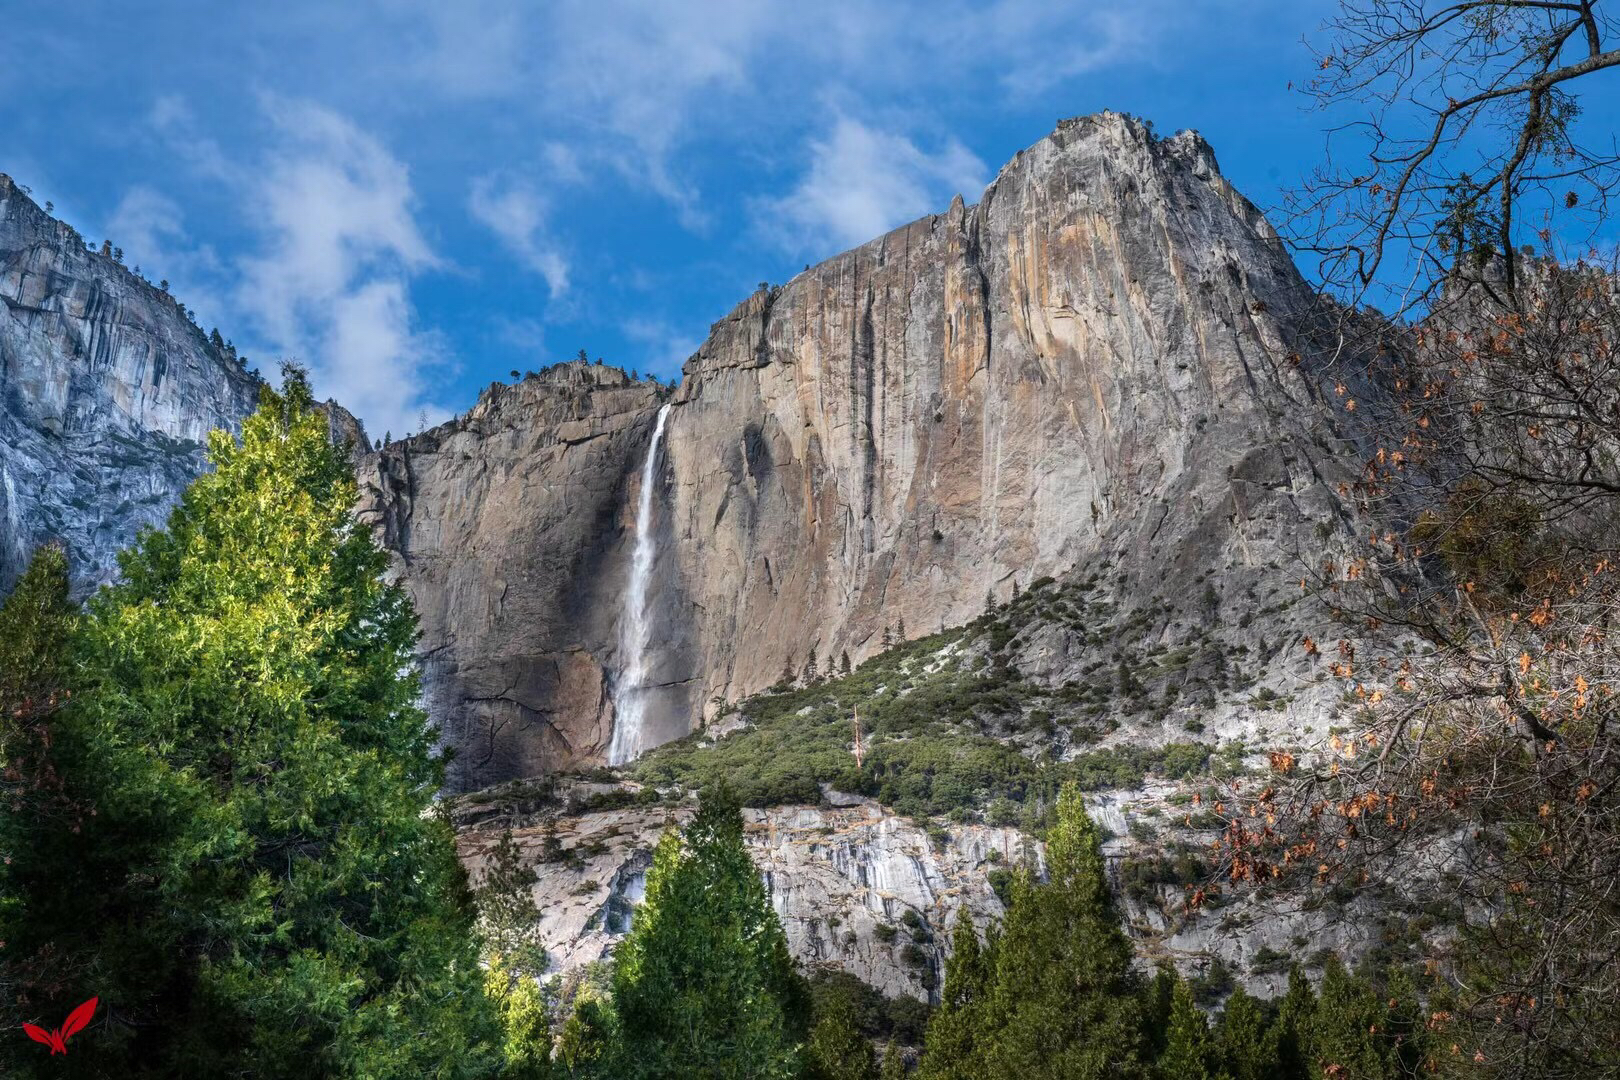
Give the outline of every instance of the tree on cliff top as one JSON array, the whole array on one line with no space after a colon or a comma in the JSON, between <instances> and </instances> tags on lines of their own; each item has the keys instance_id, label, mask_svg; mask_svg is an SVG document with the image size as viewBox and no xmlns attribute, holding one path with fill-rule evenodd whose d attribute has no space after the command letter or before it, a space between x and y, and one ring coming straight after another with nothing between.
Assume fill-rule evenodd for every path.
<instances>
[{"instance_id":1,"label":"tree on cliff top","mask_svg":"<svg viewBox=\"0 0 1620 1080\"><path fill-rule=\"evenodd\" d=\"M15 892L4 935L8 954L42 973L28 990L29 1008L52 1022L92 994L102 999L95 1024L76 1038L69 1057L51 1059L52 1076L488 1076L499 1064L499 1030L482 992L471 906L448 824L428 812L442 776L411 664L416 622L403 590L382 580L388 559L352 515L356 486L300 371L291 368L282 394L266 387L238 442L222 431L208 439L213 470L194 481L162 531L147 531L121 561L125 581L95 596L75 635L72 701L53 718L50 757L68 796L95 809L75 832L40 817L24 823L7 884Z\"/></svg>"}]
</instances>

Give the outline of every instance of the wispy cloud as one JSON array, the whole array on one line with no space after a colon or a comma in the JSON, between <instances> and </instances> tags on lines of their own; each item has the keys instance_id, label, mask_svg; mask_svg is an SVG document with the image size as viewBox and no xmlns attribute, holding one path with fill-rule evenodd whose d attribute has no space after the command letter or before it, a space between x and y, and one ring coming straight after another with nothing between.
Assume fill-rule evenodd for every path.
<instances>
[{"instance_id":1,"label":"wispy cloud","mask_svg":"<svg viewBox=\"0 0 1620 1080\"><path fill-rule=\"evenodd\" d=\"M545 200L533 187L521 182L502 179L496 176L484 176L473 183L468 206L473 217L494 232L508 251L529 269L542 277L554 297L567 291L569 266L561 251L547 240L545 229L548 208Z\"/></svg>"},{"instance_id":2,"label":"wispy cloud","mask_svg":"<svg viewBox=\"0 0 1620 1080\"><path fill-rule=\"evenodd\" d=\"M171 292L195 313L202 326L229 325L229 307L219 288L224 267L211 247L194 244L185 229L182 209L176 201L148 187L139 185L126 190L106 223L105 232L125 251L127 263L145 266L148 278L169 280Z\"/></svg>"},{"instance_id":3,"label":"wispy cloud","mask_svg":"<svg viewBox=\"0 0 1620 1080\"><path fill-rule=\"evenodd\" d=\"M839 116L828 133L810 143L810 165L795 189L781 198L760 200L755 206L757 227L789 251L824 254L869 240L903 223L942 207L953 194L965 193L971 202L985 185L985 164L957 140L950 138L930 153L903 135L874 128L848 116Z\"/></svg>"},{"instance_id":4,"label":"wispy cloud","mask_svg":"<svg viewBox=\"0 0 1620 1080\"><path fill-rule=\"evenodd\" d=\"M306 101L266 95L259 103L267 138L253 157L228 156L180 98L161 98L150 113L152 127L198 180L214 184L242 206L242 219L254 227L258 241L229 262L188 242L179 206L172 200L139 186L126 192L109 225L124 247L175 279L175 291L210 321L235 328L244 352L297 359L308 365L318 394L337 398L371 428L402 432L444 417L449 411L431 401L432 370L446 364L451 352L439 334L419 329L409 289L415 276L443 265L417 225L415 198L408 169L380 141L337 112Z\"/></svg>"},{"instance_id":5,"label":"wispy cloud","mask_svg":"<svg viewBox=\"0 0 1620 1080\"><path fill-rule=\"evenodd\" d=\"M310 363L320 391L336 397L371 427L408 428L421 411L438 420L446 411L423 400L426 370L444 359L441 343L417 331L408 289L412 275L440 264L415 222L409 170L378 141L337 113L307 102L268 98L264 104L276 138L247 193L263 226L263 249L242 262L237 307L249 316L258 332L285 354L297 354Z\"/></svg>"}]
</instances>

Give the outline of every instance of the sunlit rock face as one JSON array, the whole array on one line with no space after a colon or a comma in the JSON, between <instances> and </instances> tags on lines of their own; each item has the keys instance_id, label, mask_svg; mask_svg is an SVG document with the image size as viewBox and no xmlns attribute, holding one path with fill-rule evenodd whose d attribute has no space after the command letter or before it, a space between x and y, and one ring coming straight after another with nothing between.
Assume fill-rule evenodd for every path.
<instances>
[{"instance_id":1,"label":"sunlit rock face","mask_svg":"<svg viewBox=\"0 0 1620 1080\"><path fill-rule=\"evenodd\" d=\"M141 526L161 523L185 486L205 467L201 444L212 427L235 430L257 401L258 380L211 346L174 297L89 247L76 231L46 214L8 177L0 173L0 589L7 588L37 545L50 540L65 544L80 590L116 574L115 552L129 544Z\"/></svg>"},{"instance_id":2,"label":"sunlit rock face","mask_svg":"<svg viewBox=\"0 0 1620 1080\"><path fill-rule=\"evenodd\" d=\"M1069 121L1006 165L977 201L910 224L751 297L713 327L674 394L654 494L658 553L647 603L655 624L644 747L697 728L722 705L768 686L815 651L824 664L846 651L855 662L878 649L886 626L912 635L965 621L1034 578L1105 560L1152 592L1245 588L1312 545L1311 530L1335 514L1327 479L1339 468L1316 430L1323 414L1296 331L1311 296L1259 212L1219 175L1211 148L1193 132L1159 140L1137 120L1107 113ZM622 599L640 477L661 392L600 367L568 365L488 393L467 419L404 442L370 467L366 509L384 528L423 616L427 700L460 754L452 786L464 788L604 758L611 735Z\"/></svg>"}]
</instances>

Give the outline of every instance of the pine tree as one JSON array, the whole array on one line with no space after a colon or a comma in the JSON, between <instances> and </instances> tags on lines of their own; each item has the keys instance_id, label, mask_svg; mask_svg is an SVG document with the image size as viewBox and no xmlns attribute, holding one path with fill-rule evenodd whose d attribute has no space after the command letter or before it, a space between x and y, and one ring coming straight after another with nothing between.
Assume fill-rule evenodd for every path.
<instances>
[{"instance_id":1,"label":"pine tree","mask_svg":"<svg viewBox=\"0 0 1620 1080\"><path fill-rule=\"evenodd\" d=\"M1209 1080L1212 1048L1207 1022L1195 1003L1188 983L1182 979L1176 979L1173 986L1172 1003L1165 1049L1158 1062L1157 1073L1163 1080Z\"/></svg>"},{"instance_id":2,"label":"pine tree","mask_svg":"<svg viewBox=\"0 0 1620 1080\"><path fill-rule=\"evenodd\" d=\"M1283 999L1272 1027L1271 1039L1276 1048L1278 1065L1276 1074L1279 1080L1319 1080L1320 1073L1315 1064L1314 1036L1317 1008L1316 996L1302 971L1296 965L1290 970L1288 991Z\"/></svg>"},{"instance_id":3,"label":"pine tree","mask_svg":"<svg viewBox=\"0 0 1620 1080\"><path fill-rule=\"evenodd\" d=\"M1012 882L1011 902L997 949L994 978L987 1004L988 1074L1043 1080L1086 1080L1146 1076L1139 983L1131 971L1131 946L1124 934L1107 885L1097 830L1087 815L1079 790L1070 783L1060 793L1048 842L1048 883L1037 884L1027 870Z\"/></svg>"},{"instance_id":4,"label":"pine tree","mask_svg":"<svg viewBox=\"0 0 1620 1080\"><path fill-rule=\"evenodd\" d=\"M851 672L851 665L849 656L846 650L841 652L839 662L839 674L842 676L848 676Z\"/></svg>"},{"instance_id":5,"label":"pine tree","mask_svg":"<svg viewBox=\"0 0 1620 1080\"><path fill-rule=\"evenodd\" d=\"M984 610L987 614L993 612L996 606L993 589L987 589L985 601L985 606Z\"/></svg>"},{"instance_id":6,"label":"pine tree","mask_svg":"<svg viewBox=\"0 0 1620 1080\"><path fill-rule=\"evenodd\" d=\"M1366 981L1348 972L1335 955L1325 965L1313 1028L1317 1064L1324 1073L1370 1080L1396 1076L1399 1064L1393 1041L1388 1037L1388 1009L1380 996Z\"/></svg>"},{"instance_id":7,"label":"pine tree","mask_svg":"<svg viewBox=\"0 0 1620 1080\"><path fill-rule=\"evenodd\" d=\"M501 964L514 978L539 976L547 967L547 956L539 936L540 911L533 897L535 870L524 863L511 830L507 828L497 842L476 895L476 899L485 946L491 956L500 958Z\"/></svg>"},{"instance_id":8,"label":"pine tree","mask_svg":"<svg viewBox=\"0 0 1620 1080\"><path fill-rule=\"evenodd\" d=\"M618 1080L606 1071L611 1064L610 1057L617 1040L618 1024L617 1015L605 986L598 987L598 979L590 977L601 972L601 965L593 965L587 969L588 978L575 997L572 1010L558 1037L553 1061L555 1073L570 1080Z\"/></svg>"},{"instance_id":9,"label":"pine tree","mask_svg":"<svg viewBox=\"0 0 1620 1080\"><path fill-rule=\"evenodd\" d=\"M1145 1032L1149 1050L1155 1061L1162 1057L1168 1042L1175 989L1181 978L1171 965L1161 964L1145 991L1143 1016Z\"/></svg>"},{"instance_id":10,"label":"pine tree","mask_svg":"<svg viewBox=\"0 0 1620 1080\"><path fill-rule=\"evenodd\" d=\"M806 1050L811 1080L876 1080L877 1060L872 1044L859 1032L856 1013L848 995L844 993L827 994L823 1007L818 1011Z\"/></svg>"},{"instance_id":11,"label":"pine tree","mask_svg":"<svg viewBox=\"0 0 1620 1080\"><path fill-rule=\"evenodd\" d=\"M493 1005L503 1031L501 1080L548 1080L553 1076L549 1017L545 995L539 983L532 977L509 967L504 956L493 954L483 976L485 993Z\"/></svg>"},{"instance_id":12,"label":"pine tree","mask_svg":"<svg viewBox=\"0 0 1620 1080\"><path fill-rule=\"evenodd\" d=\"M892 1041L887 1045L883 1056L880 1076L880 1080L905 1080L907 1070L903 1053L896 1042Z\"/></svg>"},{"instance_id":13,"label":"pine tree","mask_svg":"<svg viewBox=\"0 0 1620 1080\"><path fill-rule=\"evenodd\" d=\"M987 1000L995 969L996 934L993 927L983 947L971 920L963 915L958 921L952 937L952 951L946 962L944 986L940 1005L931 1016L924 1042L925 1051L919 1075L924 1080L965 1080L980 1075L983 1065L983 1040L987 1035Z\"/></svg>"},{"instance_id":14,"label":"pine tree","mask_svg":"<svg viewBox=\"0 0 1620 1080\"><path fill-rule=\"evenodd\" d=\"M1274 1031L1268 1029L1261 1004L1239 986L1226 1001L1216 1034L1218 1056L1222 1069L1231 1080L1269 1080L1276 1075L1279 1067Z\"/></svg>"},{"instance_id":15,"label":"pine tree","mask_svg":"<svg viewBox=\"0 0 1620 1080\"><path fill-rule=\"evenodd\" d=\"M894 645L894 637L893 632L890 626L886 625L882 633L881 640L882 647L886 650Z\"/></svg>"},{"instance_id":16,"label":"pine tree","mask_svg":"<svg viewBox=\"0 0 1620 1080\"><path fill-rule=\"evenodd\" d=\"M803 681L808 685L818 681L818 663L816 646L812 646L808 656L804 671Z\"/></svg>"},{"instance_id":17,"label":"pine tree","mask_svg":"<svg viewBox=\"0 0 1620 1080\"><path fill-rule=\"evenodd\" d=\"M705 792L694 820L680 833L669 832L658 845L647 881L645 901L636 914L631 933L617 951L613 985L620 1035L613 1054L612 1076L661 1080L703 1076L796 1077L808 1011L806 994L760 876L744 846L741 812L732 796L724 789Z\"/></svg>"},{"instance_id":18,"label":"pine tree","mask_svg":"<svg viewBox=\"0 0 1620 1080\"><path fill-rule=\"evenodd\" d=\"M40 547L0 608L0 771L0 868L0 943L17 936L9 923L29 916L15 901L17 887L11 880L11 854L39 839L36 822L50 819L63 831L78 828L92 808L63 799L49 755L55 714L71 699L71 646L78 613L70 598L67 557L58 546ZM37 976L49 974L19 961L18 950L0 945L0 991L27 985ZM0 1073L7 1055L19 1050L16 1046L0 1047Z\"/></svg>"},{"instance_id":19,"label":"pine tree","mask_svg":"<svg viewBox=\"0 0 1620 1080\"><path fill-rule=\"evenodd\" d=\"M904 642L908 640L904 618L902 614L898 621L896 632L897 641Z\"/></svg>"},{"instance_id":20,"label":"pine tree","mask_svg":"<svg viewBox=\"0 0 1620 1080\"><path fill-rule=\"evenodd\" d=\"M412 672L416 622L405 592L383 580L389 561L352 513L357 488L300 371L290 368L283 394L266 387L238 442L220 430L209 436L210 470L192 484L162 531L148 531L121 560L124 581L98 594L75 632L75 695L53 721L51 760L66 793L95 810L76 833L46 819L33 823L37 836L13 849L8 890L21 918L6 920L6 952L18 958L50 958L55 984L36 986L29 1006L53 1021L93 993L115 1006L75 1043L62 1075L457 1076L485 1075L499 1064L499 1028L482 990L471 905L448 823L429 811L443 775Z\"/></svg>"}]
</instances>

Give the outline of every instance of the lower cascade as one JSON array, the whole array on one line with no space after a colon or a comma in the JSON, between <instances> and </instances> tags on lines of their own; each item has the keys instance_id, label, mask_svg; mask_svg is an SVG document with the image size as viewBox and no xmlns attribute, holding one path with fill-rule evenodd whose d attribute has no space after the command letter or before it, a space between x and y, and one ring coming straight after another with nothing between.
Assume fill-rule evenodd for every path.
<instances>
[{"instance_id":1,"label":"lower cascade","mask_svg":"<svg viewBox=\"0 0 1620 1080\"><path fill-rule=\"evenodd\" d=\"M615 723L609 750L609 764L618 765L632 759L640 751L645 710L645 688L648 648L651 629L647 588L657 552L652 520L653 489L659 451L670 406L667 402L659 410L647 455L642 468L631 569L620 626L620 651L624 661L615 695Z\"/></svg>"}]
</instances>

